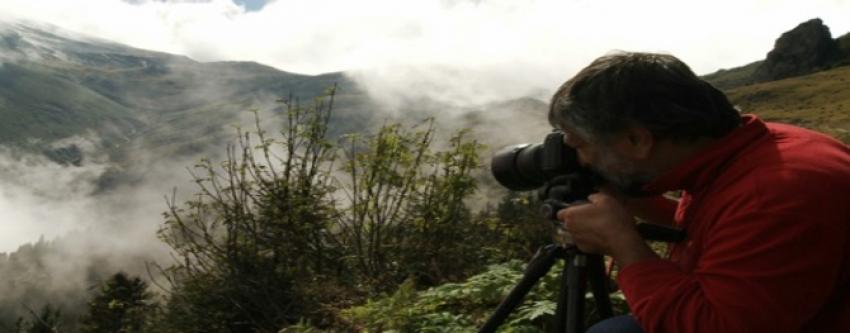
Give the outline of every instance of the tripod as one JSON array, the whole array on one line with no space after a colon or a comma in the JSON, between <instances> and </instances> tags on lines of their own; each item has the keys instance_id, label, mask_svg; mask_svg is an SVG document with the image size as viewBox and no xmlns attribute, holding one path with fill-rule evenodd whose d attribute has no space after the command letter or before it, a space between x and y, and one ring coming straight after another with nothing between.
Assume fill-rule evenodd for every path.
<instances>
[{"instance_id":1,"label":"tripod","mask_svg":"<svg viewBox=\"0 0 850 333\"><path fill-rule=\"evenodd\" d=\"M602 255L591 255L583 253L573 245L565 246L558 244L550 244L539 249L529 263L521 280L511 291L479 331L481 333L490 333L495 331L521 302L535 284L548 272L558 259L564 260L565 264L561 276L560 288L554 320L554 332L559 333L569 332L576 333L583 331L583 320L585 291L586 285L589 280L598 311L602 318L610 318L613 314Z\"/></svg>"},{"instance_id":2,"label":"tripod","mask_svg":"<svg viewBox=\"0 0 850 333\"><path fill-rule=\"evenodd\" d=\"M613 309L609 295L609 287L602 255L588 254L581 252L573 242L568 234L559 228L559 242L541 247L530 261L523 276L480 329L478 333L493 333L500 326L522 301L536 283L547 274L558 259L564 260L565 264L560 276L560 286L553 326L555 333L581 333L584 328L584 304L587 284L589 282L598 313L602 319L613 317ZM593 192L594 182L592 178L579 175L570 175L555 178L539 191L539 197L545 200L541 211L545 219L552 221L559 225L555 216L559 210L568 207L564 202L579 202ZM639 223L636 228L644 239L671 242L676 242L684 239L685 235L683 231L674 228L646 223Z\"/></svg>"}]
</instances>

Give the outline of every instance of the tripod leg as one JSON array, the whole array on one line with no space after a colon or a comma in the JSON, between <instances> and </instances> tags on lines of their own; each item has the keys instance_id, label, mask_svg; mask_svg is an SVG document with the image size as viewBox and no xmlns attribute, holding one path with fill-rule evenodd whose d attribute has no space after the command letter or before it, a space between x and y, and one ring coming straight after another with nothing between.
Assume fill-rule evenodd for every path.
<instances>
[{"instance_id":1,"label":"tripod leg","mask_svg":"<svg viewBox=\"0 0 850 333\"><path fill-rule=\"evenodd\" d=\"M551 268L555 261L556 257L562 254L563 249L559 246L552 244L539 249L538 251L529 263L521 280L511 291L508 295L499 305L496 310L482 327L478 333L493 333L504 321L515 308L520 304L531 289Z\"/></svg>"},{"instance_id":2,"label":"tripod leg","mask_svg":"<svg viewBox=\"0 0 850 333\"><path fill-rule=\"evenodd\" d=\"M606 319L613 316L613 308L609 294L608 278L605 272L604 260L602 256L596 255L592 255L588 257L588 267L589 279L591 290L595 300L597 310L601 318L599 319Z\"/></svg>"},{"instance_id":3,"label":"tripod leg","mask_svg":"<svg viewBox=\"0 0 850 333\"><path fill-rule=\"evenodd\" d=\"M559 291L557 302L557 306L554 318L553 331L555 333L565 333L567 329L566 327L567 323L567 307L569 296L569 274L569 266L565 263L561 273ZM564 260L569 262L569 257Z\"/></svg>"},{"instance_id":4,"label":"tripod leg","mask_svg":"<svg viewBox=\"0 0 850 333\"><path fill-rule=\"evenodd\" d=\"M579 333L583 331L584 309L586 286L586 275L587 255L579 252L577 248L569 248L567 252L566 264L567 268L567 276L568 294L567 307L566 332L571 333Z\"/></svg>"}]
</instances>

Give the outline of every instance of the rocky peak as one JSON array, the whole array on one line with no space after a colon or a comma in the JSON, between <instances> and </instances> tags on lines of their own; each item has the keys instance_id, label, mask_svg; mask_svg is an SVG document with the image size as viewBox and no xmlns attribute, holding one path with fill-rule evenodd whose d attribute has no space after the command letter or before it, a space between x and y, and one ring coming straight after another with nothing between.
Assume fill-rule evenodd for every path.
<instances>
[{"instance_id":1,"label":"rocky peak","mask_svg":"<svg viewBox=\"0 0 850 333\"><path fill-rule=\"evenodd\" d=\"M839 45L832 38L829 28L818 17L800 24L793 29L781 35L776 41L773 49L768 54L766 59L756 70L753 77L756 81L771 81L806 74L829 67L840 57Z\"/></svg>"}]
</instances>

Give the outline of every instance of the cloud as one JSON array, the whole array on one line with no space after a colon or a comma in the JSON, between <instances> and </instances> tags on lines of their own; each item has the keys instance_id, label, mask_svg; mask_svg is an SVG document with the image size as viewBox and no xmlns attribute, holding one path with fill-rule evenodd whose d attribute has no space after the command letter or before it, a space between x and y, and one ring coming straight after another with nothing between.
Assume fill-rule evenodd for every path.
<instances>
[{"instance_id":1,"label":"cloud","mask_svg":"<svg viewBox=\"0 0 850 333\"><path fill-rule=\"evenodd\" d=\"M701 74L736 66L763 58L777 37L802 21L821 16L836 35L850 31L850 22L843 16L850 12L850 2L831 0L809 1L723 0L708 2L661 0L648 1L580 0L543 0L519 2L507 0L462 1L324 0L281 0L268 3L261 11L248 11L228 0L189 1L113 0L3 0L0 13L50 22L70 29L143 48L187 55L200 61L227 60L252 60L284 70L311 74L333 71L357 71L357 77L375 94L387 100L397 99L399 94L437 98L447 101L464 100L476 101L515 97L542 89L550 91L591 60L612 50L659 51L676 54Z\"/></svg>"},{"instance_id":2,"label":"cloud","mask_svg":"<svg viewBox=\"0 0 850 333\"><path fill-rule=\"evenodd\" d=\"M35 156L18 156L5 149L0 156L0 179L3 185L0 189L0 225L0 251L7 251L24 242L35 240L41 235L51 238L61 235L77 227L83 227L89 219L79 219L81 213L88 211L94 202L88 196L92 189L93 181L103 172L104 168L96 165L83 168L67 168L48 161L44 158Z\"/></svg>"}]
</instances>

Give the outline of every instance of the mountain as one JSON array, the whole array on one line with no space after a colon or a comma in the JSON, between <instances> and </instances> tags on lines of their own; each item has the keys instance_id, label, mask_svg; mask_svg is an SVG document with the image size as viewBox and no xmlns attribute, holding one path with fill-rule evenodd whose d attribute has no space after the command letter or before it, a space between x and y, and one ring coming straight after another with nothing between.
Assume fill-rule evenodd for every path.
<instances>
[{"instance_id":1,"label":"mountain","mask_svg":"<svg viewBox=\"0 0 850 333\"><path fill-rule=\"evenodd\" d=\"M49 25L23 21L0 21L0 145L12 146L45 153L59 162L77 164L85 158L77 143L81 140L90 142L99 150L107 153L111 162L129 162L134 152L143 151L166 156L199 153L210 147L219 147L222 141L233 136L231 125L238 125L246 110L257 108L280 111L282 106L273 102L279 98L299 98L307 103L334 85L338 85L335 131L341 133L361 128L371 121L371 114L365 111L372 106L362 91L341 72L312 76L285 72L253 62L223 62L201 63L183 56L142 50L65 31Z\"/></svg>"},{"instance_id":2,"label":"mountain","mask_svg":"<svg viewBox=\"0 0 850 333\"><path fill-rule=\"evenodd\" d=\"M746 85L772 81L809 74L819 71L850 64L850 33L836 39L832 38L831 32L821 19L815 18L802 23L796 27L782 34L775 42L774 48L768 52L765 59L736 68L721 70L702 77L720 89L731 89Z\"/></svg>"}]
</instances>

